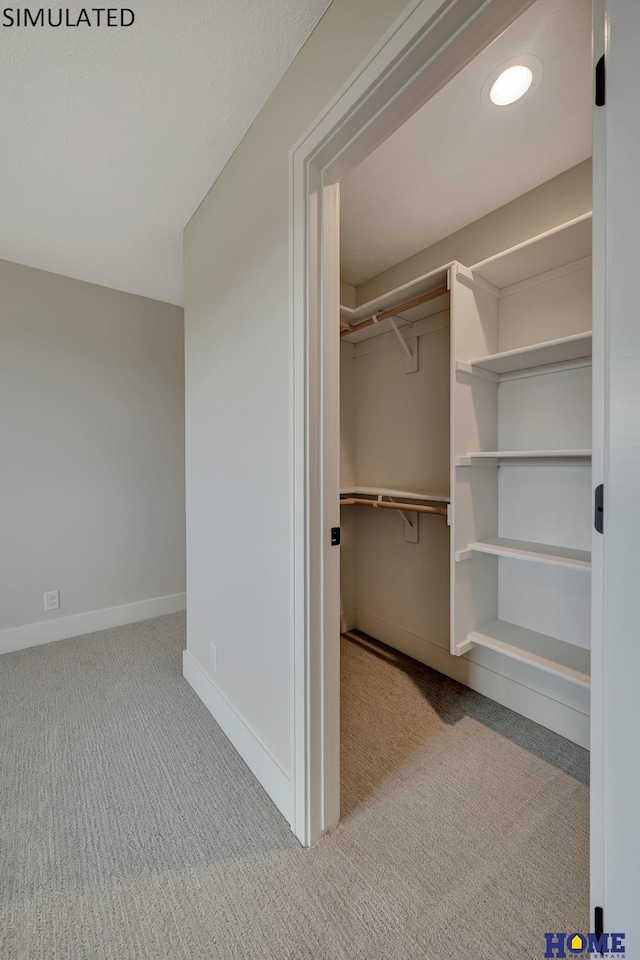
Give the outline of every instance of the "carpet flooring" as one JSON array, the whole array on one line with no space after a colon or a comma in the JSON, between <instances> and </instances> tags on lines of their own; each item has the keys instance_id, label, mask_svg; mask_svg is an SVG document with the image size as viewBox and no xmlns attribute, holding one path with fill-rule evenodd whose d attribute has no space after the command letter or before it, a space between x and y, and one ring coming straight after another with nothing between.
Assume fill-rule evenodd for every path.
<instances>
[{"instance_id":1,"label":"carpet flooring","mask_svg":"<svg viewBox=\"0 0 640 960\"><path fill-rule=\"evenodd\" d=\"M588 755L584 750L401 655L356 634L342 641L343 820L311 850L304 850L181 675L185 617L178 614L0 657L0 959L8 960L364 960L539 960L544 954L544 931L588 930Z\"/></svg>"}]
</instances>

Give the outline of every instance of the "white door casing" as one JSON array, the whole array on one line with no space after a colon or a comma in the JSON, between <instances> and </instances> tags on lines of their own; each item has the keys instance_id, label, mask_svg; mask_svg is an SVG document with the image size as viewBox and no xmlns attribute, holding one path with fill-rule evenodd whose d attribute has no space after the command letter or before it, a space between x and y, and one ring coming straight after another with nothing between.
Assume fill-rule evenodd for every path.
<instances>
[{"instance_id":1,"label":"white door casing","mask_svg":"<svg viewBox=\"0 0 640 960\"><path fill-rule=\"evenodd\" d=\"M593 922L595 907L603 904L602 880L604 856L603 815L603 706L604 651L603 638L604 551L604 537L592 527L592 603L591 646L590 775L591 779L590 802L590 865L591 917ZM606 407L605 280L606 261L604 244L605 192L604 108L595 106L594 99L593 164L593 254L592 258L593 294L592 388L592 488L604 482L605 466L605 411ZM604 53L604 0L593 0L593 68Z\"/></svg>"},{"instance_id":2,"label":"white door casing","mask_svg":"<svg viewBox=\"0 0 640 960\"><path fill-rule=\"evenodd\" d=\"M603 51L606 59L606 105L594 109L594 333L598 331L598 368L595 433L594 485L604 481L604 534L594 536L594 646L592 673L592 906L604 907L604 931L626 933L626 957L640 957L640 917L637 906L640 889L640 824L637 812L640 793L640 748L638 741L640 655L637 622L638 561L636 551L640 536L640 499L638 495L640 468L640 327L637 289L638 225L640 221L640 186L638 156L640 152L640 113L636 102L640 83L640 5L634 0L599 0L595 5L594 53L596 62Z\"/></svg>"},{"instance_id":3,"label":"white door casing","mask_svg":"<svg viewBox=\"0 0 640 960\"><path fill-rule=\"evenodd\" d=\"M291 207L291 418L292 524L291 559L293 605L291 635L292 740L294 833L305 846L316 841L339 820L339 549L330 545L330 529L339 525L339 182L358 164L531 5L532 0L419 0L398 20L290 154Z\"/></svg>"}]
</instances>

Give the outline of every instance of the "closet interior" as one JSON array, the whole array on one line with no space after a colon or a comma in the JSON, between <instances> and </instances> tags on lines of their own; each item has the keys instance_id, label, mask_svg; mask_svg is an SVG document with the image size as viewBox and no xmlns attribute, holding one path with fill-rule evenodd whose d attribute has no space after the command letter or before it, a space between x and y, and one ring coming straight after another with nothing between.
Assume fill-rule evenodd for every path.
<instances>
[{"instance_id":1,"label":"closet interior","mask_svg":"<svg viewBox=\"0 0 640 960\"><path fill-rule=\"evenodd\" d=\"M591 214L590 159L585 159L472 221L456 210L463 227L360 283L341 283L340 329L341 381L341 631L360 630L577 742L588 746L591 540L593 501L591 482ZM537 164L543 151L532 152L531 163ZM416 218L429 212L416 208Z\"/></svg>"}]
</instances>

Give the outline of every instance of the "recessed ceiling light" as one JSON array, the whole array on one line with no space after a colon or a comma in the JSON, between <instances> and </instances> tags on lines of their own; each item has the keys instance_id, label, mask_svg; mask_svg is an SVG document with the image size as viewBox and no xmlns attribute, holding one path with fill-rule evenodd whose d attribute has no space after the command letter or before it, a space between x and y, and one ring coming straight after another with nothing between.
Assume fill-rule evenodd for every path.
<instances>
[{"instance_id":1,"label":"recessed ceiling light","mask_svg":"<svg viewBox=\"0 0 640 960\"><path fill-rule=\"evenodd\" d=\"M513 104L526 95L531 95L538 85L542 76L542 64L538 58L529 54L521 54L501 64L495 68L487 78L482 88L481 99L488 109L493 110L497 107L501 109Z\"/></svg>"},{"instance_id":2,"label":"recessed ceiling light","mask_svg":"<svg viewBox=\"0 0 640 960\"><path fill-rule=\"evenodd\" d=\"M501 73L492 85L489 94L491 101L499 107L513 103L522 97L529 89L533 80L533 73L530 68L521 64L517 64L508 68Z\"/></svg>"}]
</instances>

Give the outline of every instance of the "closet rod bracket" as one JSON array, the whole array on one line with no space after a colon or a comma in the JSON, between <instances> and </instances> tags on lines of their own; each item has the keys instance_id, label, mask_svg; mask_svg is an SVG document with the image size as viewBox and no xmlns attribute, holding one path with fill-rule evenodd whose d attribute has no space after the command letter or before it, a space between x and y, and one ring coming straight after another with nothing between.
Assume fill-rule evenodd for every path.
<instances>
[{"instance_id":1,"label":"closet rod bracket","mask_svg":"<svg viewBox=\"0 0 640 960\"><path fill-rule=\"evenodd\" d=\"M413 519L410 519L406 511L400 508L398 512L404 523L405 541L412 543L419 543L419 518L417 512L412 512L411 515ZM378 502L382 502L382 496L378 496ZM389 497L390 502L394 502L393 498Z\"/></svg>"},{"instance_id":2,"label":"closet rod bracket","mask_svg":"<svg viewBox=\"0 0 640 960\"><path fill-rule=\"evenodd\" d=\"M412 373L418 371L418 338L416 337L408 341L403 337L396 323L395 317L391 316L389 319L392 329L405 355L405 373Z\"/></svg>"}]
</instances>

